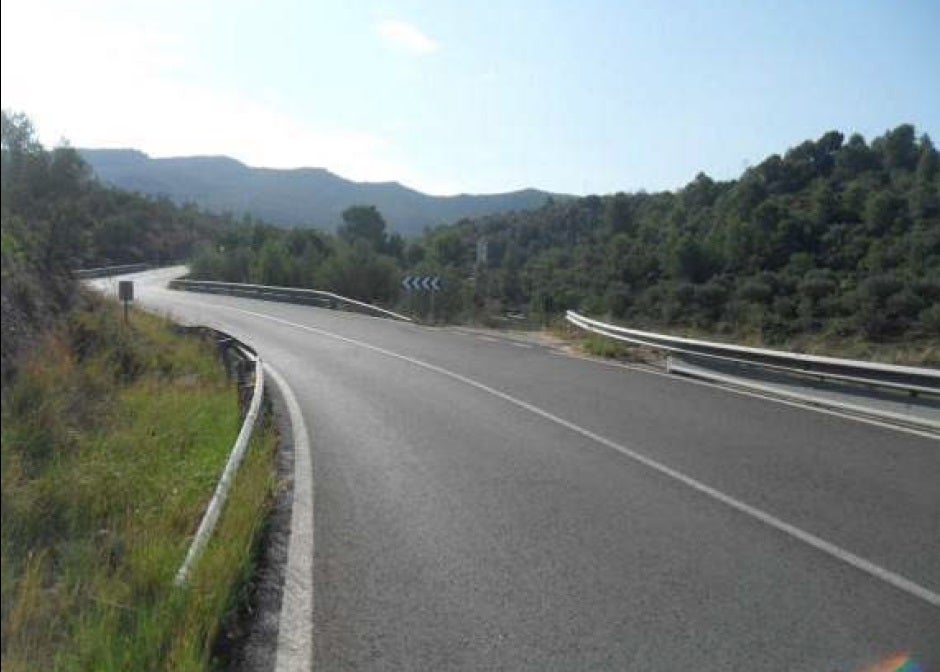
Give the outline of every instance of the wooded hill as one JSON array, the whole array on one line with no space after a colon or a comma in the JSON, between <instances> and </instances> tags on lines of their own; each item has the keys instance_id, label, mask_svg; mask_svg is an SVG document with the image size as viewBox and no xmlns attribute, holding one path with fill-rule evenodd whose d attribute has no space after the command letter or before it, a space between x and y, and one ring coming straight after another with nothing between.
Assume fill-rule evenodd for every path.
<instances>
[{"instance_id":1,"label":"wooded hill","mask_svg":"<svg viewBox=\"0 0 940 672\"><path fill-rule=\"evenodd\" d=\"M484 236L489 248L488 272L496 277L485 298L548 313L575 307L639 324L687 326L738 333L759 332L767 342L779 341L795 333L827 330L837 335L860 334L871 339L940 333L940 159L928 136L917 137L914 126L902 125L869 143L857 134L847 140L836 130L768 158L733 181L717 182L702 174L677 193L617 195L556 204L532 213L518 213L463 222L442 235L455 235L468 244Z\"/></svg>"},{"instance_id":2,"label":"wooded hill","mask_svg":"<svg viewBox=\"0 0 940 672\"><path fill-rule=\"evenodd\" d=\"M0 160L2 260L2 377L5 381L22 346L30 342L35 333L72 305L76 298L76 285L71 276L71 269L137 262L159 263L190 258L196 245L216 239L222 229L232 225L229 219L201 212L194 207L180 208L165 199L152 199L106 187L95 180L88 166L74 149L64 146L48 151L41 146L30 120L22 114L2 113L2 155Z\"/></svg>"},{"instance_id":3,"label":"wooded hill","mask_svg":"<svg viewBox=\"0 0 940 672\"><path fill-rule=\"evenodd\" d=\"M535 210L494 214L432 229L411 240L389 230L380 210L367 204L346 208L336 233L312 229L284 229L260 223L246 223L103 186L71 147L43 150L25 116L3 114L2 188L3 284L3 374L26 333L75 299L69 268L119 263L192 259L195 277L329 289L359 299L427 313L427 295L406 296L400 285L403 274L443 275L447 287L435 300L437 319L486 321L509 311L527 313L533 322L548 322L572 308L641 326L715 334L773 344L806 334L842 339L940 344L940 158L930 138L906 123L871 141L833 131L770 157L732 181L714 181L703 173L677 192L622 194L550 201Z\"/></svg>"},{"instance_id":4,"label":"wooded hill","mask_svg":"<svg viewBox=\"0 0 940 672\"><path fill-rule=\"evenodd\" d=\"M402 273L442 274L449 285L436 304L445 318L484 318L510 310L526 312L542 321L571 307L638 325L698 330L779 343L797 334L813 333L867 339L938 339L940 328L940 161L931 139L906 123L871 141L833 131L766 159L732 181L716 181L701 173L679 192L619 194L550 202L536 210L489 215L434 229L412 242L386 234L381 214L373 208L352 209L338 236L312 231L284 231L260 226L227 233L223 251L212 250L197 256L195 270L199 276L331 289L363 299L391 304L404 302L398 284ZM486 250L486 263L477 264L478 244Z\"/></svg>"}]
</instances>

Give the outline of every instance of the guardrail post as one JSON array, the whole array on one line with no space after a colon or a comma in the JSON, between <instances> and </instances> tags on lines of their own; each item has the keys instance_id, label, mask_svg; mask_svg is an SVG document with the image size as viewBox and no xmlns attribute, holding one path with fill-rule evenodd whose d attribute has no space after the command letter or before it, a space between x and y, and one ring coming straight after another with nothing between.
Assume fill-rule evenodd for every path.
<instances>
[{"instance_id":1,"label":"guardrail post","mask_svg":"<svg viewBox=\"0 0 940 672\"><path fill-rule=\"evenodd\" d=\"M238 396L240 415L244 415L246 412L251 399L251 391L253 387L253 383L250 379L250 370L254 368L242 358L238 358L236 362L236 387Z\"/></svg>"},{"instance_id":2,"label":"guardrail post","mask_svg":"<svg viewBox=\"0 0 940 672\"><path fill-rule=\"evenodd\" d=\"M218 340L217 343L218 352L227 376L230 380L232 377L232 368L230 356L230 349L234 339L226 337Z\"/></svg>"}]
</instances>

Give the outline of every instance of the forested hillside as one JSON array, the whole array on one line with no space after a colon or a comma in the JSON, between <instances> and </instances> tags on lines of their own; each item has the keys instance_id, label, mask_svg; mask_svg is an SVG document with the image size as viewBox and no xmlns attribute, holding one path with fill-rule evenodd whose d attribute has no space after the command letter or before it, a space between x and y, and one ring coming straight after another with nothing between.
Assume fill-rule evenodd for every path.
<instances>
[{"instance_id":1,"label":"forested hillside","mask_svg":"<svg viewBox=\"0 0 940 672\"><path fill-rule=\"evenodd\" d=\"M740 331L758 330L771 341L795 332L828 329L845 334L858 332L873 339L916 333L940 334L940 175L937 152L927 135L918 139L913 126L902 125L869 143L856 134L845 142L841 133L831 132L767 159L731 182L716 182L701 174L678 193L618 195L555 205L530 214L520 213L461 223L452 232L468 243L482 236L488 240L490 272L496 277L487 297L543 312L575 307L640 323L689 325Z\"/></svg>"},{"instance_id":2,"label":"forested hillside","mask_svg":"<svg viewBox=\"0 0 940 672\"><path fill-rule=\"evenodd\" d=\"M871 340L938 339L940 327L940 158L930 138L903 124L871 141L833 131L768 158L733 181L715 181L702 174L678 192L622 194L552 202L537 210L493 215L438 228L411 242L386 235L380 213L363 207L351 213L337 238L321 232L281 231L261 226L230 234L222 249L207 250L197 258L196 271L199 276L329 288L368 300L405 303L397 282L403 272L444 274L449 283L437 306L443 315L453 318L483 318L509 310L524 311L542 321L571 307L638 325L698 330L778 343L798 334L822 334ZM373 225L355 226L366 210ZM486 261L478 264L477 249L486 249Z\"/></svg>"},{"instance_id":3,"label":"forested hillside","mask_svg":"<svg viewBox=\"0 0 940 672\"><path fill-rule=\"evenodd\" d=\"M2 371L5 381L16 354L33 333L71 305L76 297L76 285L69 272L75 268L137 262L162 262L188 259L196 244L216 238L220 230L230 224L226 218L205 214L193 208L180 208L165 200L155 200L105 187L94 180L90 170L75 150L66 146L47 151L39 144L32 124L24 115L2 113L2 202L0 218L2 229Z\"/></svg>"}]
</instances>

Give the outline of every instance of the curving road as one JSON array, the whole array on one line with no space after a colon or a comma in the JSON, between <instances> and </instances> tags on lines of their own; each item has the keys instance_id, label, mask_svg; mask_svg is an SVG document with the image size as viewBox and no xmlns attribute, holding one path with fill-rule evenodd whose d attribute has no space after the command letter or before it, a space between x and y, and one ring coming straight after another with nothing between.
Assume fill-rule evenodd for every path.
<instances>
[{"instance_id":1,"label":"curving road","mask_svg":"<svg viewBox=\"0 0 940 672\"><path fill-rule=\"evenodd\" d=\"M315 490L313 663L316 669L415 669L858 670L896 653L908 652L928 670L940 667L940 441L662 375L566 356L551 348L454 329L434 329L317 308L165 290L166 270L134 275L138 297L148 307L187 321L210 324L250 341L293 388L310 432Z\"/></svg>"}]
</instances>

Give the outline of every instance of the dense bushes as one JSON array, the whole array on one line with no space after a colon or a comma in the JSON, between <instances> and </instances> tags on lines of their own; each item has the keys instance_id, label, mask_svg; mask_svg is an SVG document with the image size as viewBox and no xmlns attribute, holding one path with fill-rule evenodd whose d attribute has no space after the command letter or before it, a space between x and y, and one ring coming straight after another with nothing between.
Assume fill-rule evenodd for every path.
<instances>
[{"instance_id":1,"label":"dense bushes","mask_svg":"<svg viewBox=\"0 0 940 672\"><path fill-rule=\"evenodd\" d=\"M75 268L138 262L160 263L188 258L196 245L215 238L221 230L232 225L228 218L203 213L191 207L180 208L164 199L151 199L105 187L95 181L77 152L66 145L47 152L37 141L35 131L25 115L2 113L2 160L0 164L2 247L2 378L5 384L11 375L16 357L37 333L73 305L77 291L70 272Z\"/></svg>"},{"instance_id":2,"label":"dense bushes","mask_svg":"<svg viewBox=\"0 0 940 672\"><path fill-rule=\"evenodd\" d=\"M397 235L388 236L381 216L374 208L352 207L343 214L347 225L335 236L312 229L286 230L262 224L230 229L221 235L215 244L201 247L191 260L192 278L325 289L363 301L394 304L399 296L401 267L404 262L404 241ZM360 219L368 219L368 226L357 226Z\"/></svg>"},{"instance_id":3,"label":"dense bushes","mask_svg":"<svg viewBox=\"0 0 940 672\"><path fill-rule=\"evenodd\" d=\"M750 168L737 181L717 182L702 174L680 191L672 193L596 196L551 203L539 210L492 215L429 233L421 243L428 248L439 236L458 236L466 251L484 240L489 252L485 266L474 270L468 254L456 266L476 279L477 302L506 309L555 314L566 308L579 308L640 324L674 326L757 334L774 343L795 334L834 331L875 340L908 337L938 338L936 322L940 270L940 172L937 152L927 135L917 139L914 127L903 125L868 144L857 134L844 143L842 134L833 131Z\"/></svg>"}]
</instances>

